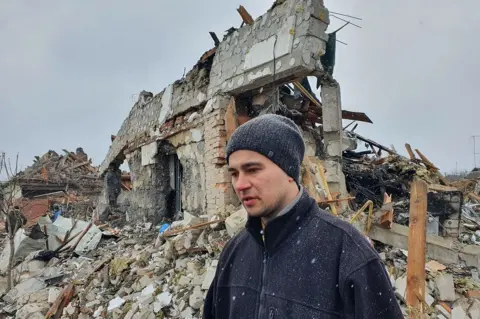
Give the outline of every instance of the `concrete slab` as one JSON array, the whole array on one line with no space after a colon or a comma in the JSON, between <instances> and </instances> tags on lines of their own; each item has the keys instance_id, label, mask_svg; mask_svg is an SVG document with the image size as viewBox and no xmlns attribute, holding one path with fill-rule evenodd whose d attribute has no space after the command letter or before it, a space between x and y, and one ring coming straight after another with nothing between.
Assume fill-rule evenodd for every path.
<instances>
[{"instance_id":1,"label":"concrete slab","mask_svg":"<svg viewBox=\"0 0 480 319\"><path fill-rule=\"evenodd\" d=\"M278 83L300 78L315 71L322 72L320 57L325 53L328 36L325 32L328 26L328 11L320 1L300 0L286 0L254 21L253 25L245 25L232 33L218 46L211 72L208 93L209 97L220 91L232 94L238 94L270 84L273 80Z\"/></svg>"},{"instance_id":2,"label":"concrete slab","mask_svg":"<svg viewBox=\"0 0 480 319\"><path fill-rule=\"evenodd\" d=\"M438 261L445 264L452 264L460 262L461 260L465 261L468 266L476 267L480 267L480 247L475 245L467 245L457 248L454 245L454 240L451 238L447 238L431 235L427 235L427 257ZM409 228L405 226L393 223L391 229L385 229L377 225L373 225L369 234L370 238L388 245L403 249L408 249L408 236Z\"/></svg>"}]
</instances>

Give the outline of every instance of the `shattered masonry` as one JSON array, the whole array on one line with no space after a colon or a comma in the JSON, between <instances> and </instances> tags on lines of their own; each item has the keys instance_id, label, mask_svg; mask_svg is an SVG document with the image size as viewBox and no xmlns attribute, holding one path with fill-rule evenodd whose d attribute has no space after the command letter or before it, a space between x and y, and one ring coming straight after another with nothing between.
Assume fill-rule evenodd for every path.
<instances>
[{"instance_id":1,"label":"shattered masonry","mask_svg":"<svg viewBox=\"0 0 480 319\"><path fill-rule=\"evenodd\" d=\"M156 95L143 91L119 130L100 169L100 174L104 174L110 164L128 162L133 186L132 192L122 192L118 199L119 208L128 212L130 219L158 222L163 216L172 216L184 210L197 215L206 212L210 215L223 215L228 205L238 205L226 172L224 149L227 141L226 128L226 112L230 103L234 104L236 124L255 115L255 101L262 100L258 103L264 108L273 100L268 98L275 87L309 75L324 76L323 67L320 59L324 54L328 36L325 32L329 22L327 10L320 1L285 1L254 21L253 25L246 25L232 32L215 48L206 52L185 78L175 82ZM307 156L316 155L318 142L314 139L315 129L304 120L312 113L307 103L300 103L297 107L301 117L297 122L302 124L307 144ZM340 168L341 146L333 140L329 140L328 152L335 159L326 163L335 168L336 174L329 174L329 178L342 173ZM334 138L341 139L341 106L336 104L332 106L338 124L331 128L337 132ZM344 182L334 190L345 193ZM142 216L134 216L135 212L142 212Z\"/></svg>"}]
</instances>

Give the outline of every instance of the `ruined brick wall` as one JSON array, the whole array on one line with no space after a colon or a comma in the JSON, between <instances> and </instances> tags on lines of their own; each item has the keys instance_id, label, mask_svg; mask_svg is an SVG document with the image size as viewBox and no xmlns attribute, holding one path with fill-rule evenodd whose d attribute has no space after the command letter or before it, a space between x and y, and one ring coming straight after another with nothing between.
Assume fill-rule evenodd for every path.
<instances>
[{"instance_id":1,"label":"ruined brick wall","mask_svg":"<svg viewBox=\"0 0 480 319\"><path fill-rule=\"evenodd\" d=\"M183 212L184 210L194 215L200 215L205 211L206 205L205 189L204 185L205 177L204 154L205 145L204 138L204 125L202 119L200 118L193 123L195 127L178 133L167 139L176 149L176 153L183 169L183 173L181 183L181 195Z\"/></svg>"},{"instance_id":2,"label":"ruined brick wall","mask_svg":"<svg viewBox=\"0 0 480 319\"><path fill-rule=\"evenodd\" d=\"M288 82L309 75L320 75L324 71L319 58L324 54L328 36L325 32L329 22L328 12L322 1L306 0L286 0L255 20L254 25L245 25L227 36L212 52L216 52L214 57L201 59L185 77L171 84L156 96L144 91L122 125L99 171L101 175L113 160L121 160L129 153L129 165L135 178L140 178L131 194L121 194L120 198L131 211L137 210L138 218L145 216L156 219L168 208L163 193L172 178L165 176L169 171L168 167L151 158L141 158L154 153L156 143L165 139L172 144L183 168L182 191L182 209L196 215L204 213L222 215L228 205L238 205L225 164L224 151L226 142L224 116L230 97L249 91L276 84ZM306 133L307 154L314 155L315 145L311 136ZM160 190L152 190L153 185L157 185ZM162 173L167 181L161 181ZM151 196L159 196L158 201Z\"/></svg>"},{"instance_id":3,"label":"ruined brick wall","mask_svg":"<svg viewBox=\"0 0 480 319\"><path fill-rule=\"evenodd\" d=\"M104 173L110 163L121 154L127 148L137 141L147 140L156 136L161 136L162 132L162 126L170 119L174 118L183 113L187 113L189 109L200 108L207 102L207 89L209 82L209 75L205 68L197 65L183 79L168 86L155 96L151 93L143 91L127 117L122 124L112 144L106 157L100 166L99 170L100 174Z\"/></svg>"},{"instance_id":4,"label":"ruined brick wall","mask_svg":"<svg viewBox=\"0 0 480 319\"><path fill-rule=\"evenodd\" d=\"M195 127L172 136L168 139L176 149L177 154L184 169L182 184L182 205L184 210L195 215L205 214L212 215L223 215L227 206L231 204L238 205L238 201L234 195L229 175L226 168L225 153L226 139L225 122L224 118L227 105L230 101L230 96L222 95L216 95L209 101L197 119L191 124Z\"/></svg>"},{"instance_id":5,"label":"ruined brick wall","mask_svg":"<svg viewBox=\"0 0 480 319\"><path fill-rule=\"evenodd\" d=\"M204 110L180 116L168 121L164 126L164 132L171 132L164 139L171 147L171 152L177 156L182 166L181 193L182 210L198 216L203 214L216 215L224 215L227 206L231 204L235 205L239 204L231 185L230 177L227 171L225 157L226 136L224 116L227 105L230 101L230 96L219 95L209 100ZM118 201L121 209L127 211L130 220L157 222L171 213L169 194L171 194L172 172L167 156L158 145L163 142L159 140L135 149L126 155L131 172L133 187L133 191L122 191Z\"/></svg>"},{"instance_id":6,"label":"ruined brick wall","mask_svg":"<svg viewBox=\"0 0 480 319\"><path fill-rule=\"evenodd\" d=\"M207 211L208 215L224 215L228 205L239 205L238 200L233 190L230 176L227 170L225 155L226 140L225 119L225 113L231 98L225 95L216 95L211 101L212 112L206 115L205 120L205 155L207 204Z\"/></svg>"}]
</instances>

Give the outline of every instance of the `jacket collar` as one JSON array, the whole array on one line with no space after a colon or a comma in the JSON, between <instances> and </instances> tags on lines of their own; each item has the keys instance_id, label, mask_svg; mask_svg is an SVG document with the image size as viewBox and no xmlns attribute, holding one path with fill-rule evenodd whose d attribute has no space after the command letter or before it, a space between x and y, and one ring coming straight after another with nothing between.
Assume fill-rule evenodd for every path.
<instances>
[{"instance_id":1,"label":"jacket collar","mask_svg":"<svg viewBox=\"0 0 480 319\"><path fill-rule=\"evenodd\" d=\"M246 224L246 229L260 245L264 246L268 255L273 255L283 242L294 233L301 230L300 226L308 216L315 202L308 194L307 190L302 190L300 198L293 205L288 211L268 222L264 229L262 229L261 220L259 217L249 217Z\"/></svg>"}]
</instances>

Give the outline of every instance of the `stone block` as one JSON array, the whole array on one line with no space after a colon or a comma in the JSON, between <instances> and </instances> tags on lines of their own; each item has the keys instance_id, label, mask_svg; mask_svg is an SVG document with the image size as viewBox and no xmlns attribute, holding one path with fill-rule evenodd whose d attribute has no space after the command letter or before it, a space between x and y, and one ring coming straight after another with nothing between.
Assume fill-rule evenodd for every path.
<instances>
[{"instance_id":1,"label":"stone block","mask_svg":"<svg viewBox=\"0 0 480 319\"><path fill-rule=\"evenodd\" d=\"M454 283L452 274L444 273L439 273L435 279L436 286L438 290L439 294L439 299L443 301L452 301L452 302L456 300L455 293Z\"/></svg>"},{"instance_id":2,"label":"stone block","mask_svg":"<svg viewBox=\"0 0 480 319\"><path fill-rule=\"evenodd\" d=\"M207 269L206 274L204 280L202 284L202 289L204 290L208 290L214 278L216 270L216 268L218 264L218 260L214 260L211 264Z\"/></svg>"},{"instance_id":3,"label":"stone block","mask_svg":"<svg viewBox=\"0 0 480 319\"><path fill-rule=\"evenodd\" d=\"M31 294L46 287L45 281L34 278L30 278L18 284L6 294L2 299L9 303L12 303L18 298L22 296Z\"/></svg>"},{"instance_id":4,"label":"stone block","mask_svg":"<svg viewBox=\"0 0 480 319\"><path fill-rule=\"evenodd\" d=\"M30 303L32 304L27 304L18 310L15 316L15 318L22 319L39 319L44 318L44 317L48 310L49 309L48 304L44 303Z\"/></svg>"},{"instance_id":5,"label":"stone block","mask_svg":"<svg viewBox=\"0 0 480 319\"><path fill-rule=\"evenodd\" d=\"M247 221L248 215L245 209L243 208L242 208L228 217L225 221L225 223L226 229L230 237L234 237L237 234L243 229L244 229L246 221Z\"/></svg>"},{"instance_id":6,"label":"stone block","mask_svg":"<svg viewBox=\"0 0 480 319\"><path fill-rule=\"evenodd\" d=\"M472 303L469 309L468 310L470 317L471 318L480 318L480 301L477 299L473 299Z\"/></svg>"}]
</instances>

